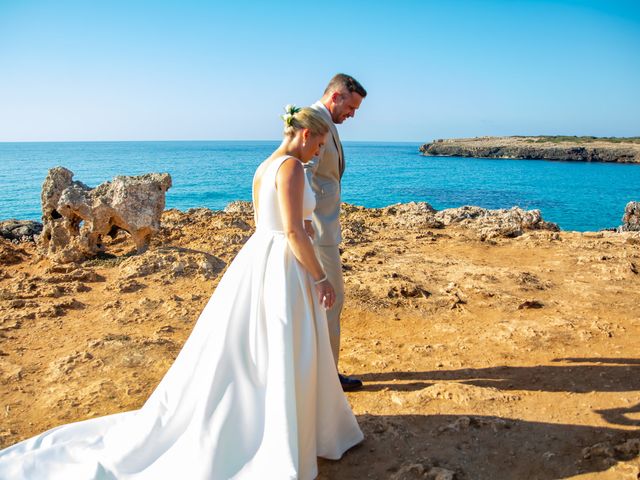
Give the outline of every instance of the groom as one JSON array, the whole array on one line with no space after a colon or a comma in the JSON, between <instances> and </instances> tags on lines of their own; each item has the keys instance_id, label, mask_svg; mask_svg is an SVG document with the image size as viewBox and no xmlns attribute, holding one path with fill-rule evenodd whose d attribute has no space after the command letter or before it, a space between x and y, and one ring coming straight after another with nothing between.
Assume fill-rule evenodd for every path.
<instances>
[{"instance_id":1,"label":"groom","mask_svg":"<svg viewBox=\"0 0 640 480\"><path fill-rule=\"evenodd\" d=\"M334 305L327 312L330 339L336 367L338 363L340 343L340 316L344 300L344 285L339 247L342 240L339 216L341 201L341 180L345 167L343 148L335 124L341 124L347 119L354 116L367 92L358 81L349 75L337 74L330 81L321 99L310 107L321 113L329 125L330 133L318 156L304 165L311 186L316 196L316 205L313 217L313 228L310 221L305 222L306 229L314 239L314 246L327 275L336 292L336 299ZM338 374L344 391L362 388L362 382L358 379Z\"/></svg>"}]
</instances>

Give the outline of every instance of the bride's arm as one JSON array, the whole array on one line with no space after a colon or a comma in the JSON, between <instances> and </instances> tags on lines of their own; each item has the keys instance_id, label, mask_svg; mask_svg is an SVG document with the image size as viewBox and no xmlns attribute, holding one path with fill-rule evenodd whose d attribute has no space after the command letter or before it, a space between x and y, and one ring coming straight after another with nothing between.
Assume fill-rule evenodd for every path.
<instances>
[{"instance_id":1,"label":"bride's arm","mask_svg":"<svg viewBox=\"0 0 640 480\"><path fill-rule=\"evenodd\" d=\"M276 185L283 226L293 253L300 262L310 273L316 281L324 277L325 273L315 254L312 244L304 228L302 209L304 190L304 171L300 162L293 157L284 161L280 167L276 176Z\"/></svg>"},{"instance_id":2,"label":"bride's arm","mask_svg":"<svg viewBox=\"0 0 640 480\"><path fill-rule=\"evenodd\" d=\"M276 185L283 226L291 249L298 261L308 270L315 281L326 278L325 272L317 258L311 241L304 227L302 209L304 190L304 171L300 162L294 158L289 158L282 163L276 176ZM325 304L328 308L332 305L335 297L332 285L325 279L317 287L321 302L323 296L327 296Z\"/></svg>"}]
</instances>

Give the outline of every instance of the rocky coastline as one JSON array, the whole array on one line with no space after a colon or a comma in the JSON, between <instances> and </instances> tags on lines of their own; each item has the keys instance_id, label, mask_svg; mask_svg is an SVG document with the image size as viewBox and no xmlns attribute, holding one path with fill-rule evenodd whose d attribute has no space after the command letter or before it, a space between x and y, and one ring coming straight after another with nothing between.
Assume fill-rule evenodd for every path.
<instances>
[{"instance_id":1,"label":"rocky coastline","mask_svg":"<svg viewBox=\"0 0 640 480\"><path fill-rule=\"evenodd\" d=\"M507 209L487 209L475 206L465 206L438 211L426 202L411 202L403 204L397 204L382 208L369 208L343 203L342 212L360 211L371 217L385 216L392 218L397 216L399 225L418 225L438 229L453 225L463 226L473 231L479 238L488 239L495 237L517 237L527 231L536 230L561 231L557 224L543 220L539 210L524 210L518 207ZM10 220L0 220L0 238L19 244L23 242L38 243L43 232L43 223L33 220ZM631 201L626 205L620 226L608 228L607 231L628 232L640 231L640 202ZM237 201L227 205L222 213L245 216L252 213L252 207L249 202ZM61 256L54 253L50 259L56 263L82 262L86 256L73 253L68 256ZM41 255L47 256L49 241L39 249ZM191 211L208 211L215 215L215 211L204 208ZM351 228L345 228L345 236L350 236ZM140 253L137 243L133 240Z\"/></svg>"},{"instance_id":2,"label":"rocky coastline","mask_svg":"<svg viewBox=\"0 0 640 480\"><path fill-rule=\"evenodd\" d=\"M640 439L633 413L640 409L637 294L640 287L640 231L564 232L535 212L515 208L497 211L470 207L437 211L426 203L409 203L373 209L343 204L344 242L341 249L347 296L344 314L341 369L365 380L365 390L347 394L366 436L365 444L351 451L339 462L321 461L319 479L386 478L496 479L535 478L585 478L606 480L640 472ZM0 395L2 399L0 448L60 424L140 407L174 360L222 274L254 230L251 204L236 201L221 212L205 209L165 210L146 251L139 252L131 236L122 229L104 238L104 250L93 258L64 264L38 247L38 224L0 223L0 270ZM630 222L639 219L636 205L627 212Z\"/></svg>"},{"instance_id":3,"label":"rocky coastline","mask_svg":"<svg viewBox=\"0 0 640 480\"><path fill-rule=\"evenodd\" d=\"M640 163L640 140L636 137L628 139L601 139L593 137L560 137L526 136L520 137L508 136L506 137L487 137L439 139L423 144L420 148L420 152L426 156L449 156L483 158L534 159L561 161L635 163Z\"/></svg>"}]
</instances>

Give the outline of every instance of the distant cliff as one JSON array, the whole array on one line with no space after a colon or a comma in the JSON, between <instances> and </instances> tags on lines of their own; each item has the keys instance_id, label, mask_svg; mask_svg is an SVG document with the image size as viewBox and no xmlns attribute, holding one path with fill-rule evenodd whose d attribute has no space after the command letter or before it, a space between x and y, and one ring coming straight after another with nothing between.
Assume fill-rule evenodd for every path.
<instances>
[{"instance_id":1,"label":"distant cliff","mask_svg":"<svg viewBox=\"0 0 640 480\"><path fill-rule=\"evenodd\" d=\"M536 159L567 161L606 162L629 163L640 163L640 137L620 138L574 137L556 136L520 137L485 137L450 139L438 139L420 146L420 151L426 156L448 156L490 158Z\"/></svg>"}]
</instances>

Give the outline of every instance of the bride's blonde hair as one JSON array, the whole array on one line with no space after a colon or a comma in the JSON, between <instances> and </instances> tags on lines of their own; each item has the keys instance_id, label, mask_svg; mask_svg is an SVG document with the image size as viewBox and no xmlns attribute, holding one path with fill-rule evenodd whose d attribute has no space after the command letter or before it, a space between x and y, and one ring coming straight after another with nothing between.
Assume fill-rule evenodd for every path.
<instances>
[{"instance_id":1,"label":"bride's blonde hair","mask_svg":"<svg viewBox=\"0 0 640 480\"><path fill-rule=\"evenodd\" d=\"M329 126L322 117L320 113L308 107L304 107L286 115L285 121L284 134L286 136L293 136L297 130L304 129L309 129L312 134L317 135L325 135L329 130Z\"/></svg>"}]
</instances>

